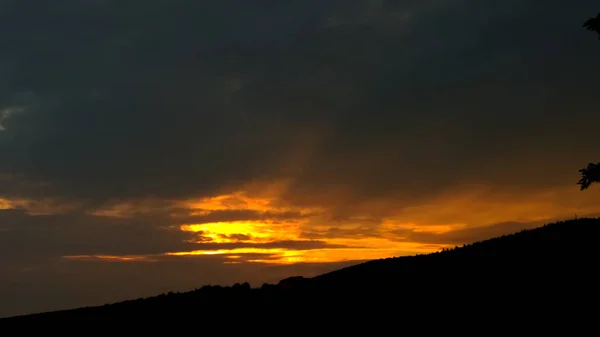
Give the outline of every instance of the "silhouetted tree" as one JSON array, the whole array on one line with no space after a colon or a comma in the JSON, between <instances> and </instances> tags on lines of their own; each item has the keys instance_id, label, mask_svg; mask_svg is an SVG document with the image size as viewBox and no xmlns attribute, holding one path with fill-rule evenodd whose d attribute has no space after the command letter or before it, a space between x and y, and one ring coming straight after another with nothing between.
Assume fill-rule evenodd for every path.
<instances>
[{"instance_id":1,"label":"silhouetted tree","mask_svg":"<svg viewBox=\"0 0 600 337\"><path fill-rule=\"evenodd\" d=\"M596 17L589 18L583 25L583 27L590 31L594 31L595 32L599 35L599 40L600 38L600 13L598 13Z\"/></svg>"},{"instance_id":2,"label":"silhouetted tree","mask_svg":"<svg viewBox=\"0 0 600 337\"><path fill-rule=\"evenodd\" d=\"M578 183L581 187L580 188L582 191L588 188L592 183L596 183L600 182L600 163L596 164L590 162L587 167L579 170L582 176Z\"/></svg>"},{"instance_id":3,"label":"silhouetted tree","mask_svg":"<svg viewBox=\"0 0 600 337\"><path fill-rule=\"evenodd\" d=\"M578 183L582 191L588 188L592 183L596 183L600 182L600 164L589 163L587 167L579 170L582 176ZM598 34L600 40L600 13L598 13L596 17L589 18L583 25L583 27L590 31L594 31Z\"/></svg>"}]
</instances>

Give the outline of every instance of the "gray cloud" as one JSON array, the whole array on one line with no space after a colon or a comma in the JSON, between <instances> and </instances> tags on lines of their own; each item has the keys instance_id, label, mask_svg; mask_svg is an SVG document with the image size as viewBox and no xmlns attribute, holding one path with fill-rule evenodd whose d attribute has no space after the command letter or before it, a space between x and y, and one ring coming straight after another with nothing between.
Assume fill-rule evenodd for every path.
<instances>
[{"instance_id":1,"label":"gray cloud","mask_svg":"<svg viewBox=\"0 0 600 337\"><path fill-rule=\"evenodd\" d=\"M5 230L0 237L3 262L18 261L33 259L56 259L66 255L107 254L121 255L132 254L156 254L171 251L177 251L192 249L195 245L186 243L185 240L192 239L192 234L169 228L172 223L146 219L136 219L126 220L110 218L102 218L70 213L62 215L28 216L24 211L0 211L0 222Z\"/></svg>"},{"instance_id":2,"label":"gray cloud","mask_svg":"<svg viewBox=\"0 0 600 337\"><path fill-rule=\"evenodd\" d=\"M51 193L89 198L159 195L166 196L207 195L222 187L254 178L293 174L300 188L352 181L354 193L367 197L398 191L415 196L428 193L421 184L444 186L466 180L484 179L499 183L541 185L563 182L585 161L594 141L589 105L593 100L598 85L587 75L599 67L593 56L598 47L580 28L579 21L595 9L593 1L578 1L567 9L557 1L545 3L542 16L537 2L507 1L493 5L472 1L382 1L340 2L292 1L287 3L226 1L213 4L168 4L157 0L143 3L66 1L56 6L41 5L35 12L22 2L7 2L0 21L13 33L3 35L1 43L13 46L3 51L1 59L11 66L1 83L6 94L31 90L38 98L38 110L12 122L20 139L1 144L5 150L0 170L54 183ZM301 172L281 170L293 148L316 128L324 133L303 158ZM534 172L537 167L558 160L574 164L549 166L543 178L529 174L524 178L503 172ZM332 17L344 18L346 24L326 25ZM412 13L409 21L396 18L397 13ZM395 18L394 25L382 24Z\"/></svg>"},{"instance_id":3,"label":"gray cloud","mask_svg":"<svg viewBox=\"0 0 600 337\"><path fill-rule=\"evenodd\" d=\"M0 131L4 131L7 129L6 128L3 123L9 118L12 114L20 112L24 109L21 108L10 107L0 110Z\"/></svg>"}]
</instances>

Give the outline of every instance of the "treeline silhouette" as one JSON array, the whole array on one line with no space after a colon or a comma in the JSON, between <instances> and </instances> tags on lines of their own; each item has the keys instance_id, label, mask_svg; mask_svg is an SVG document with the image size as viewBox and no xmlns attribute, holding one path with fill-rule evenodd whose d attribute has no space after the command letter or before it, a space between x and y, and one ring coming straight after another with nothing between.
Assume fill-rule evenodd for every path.
<instances>
[{"instance_id":1,"label":"treeline silhouette","mask_svg":"<svg viewBox=\"0 0 600 337\"><path fill-rule=\"evenodd\" d=\"M2 324L24 325L54 322L101 321L122 324L134 322L162 322L217 319L290 321L296 319L309 320L302 324L332 324L338 315L368 317L375 318L392 312L405 318L426 314L428 318L453 315L480 315L486 312L501 310L506 315L522 316L542 312L565 315L582 311L582 300L597 306L593 301L598 292L598 279L596 275L599 253L597 241L600 227L600 218L585 218L559 222L528 230L431 254L376 260L349 267L312 278L292 277L275 284L266 284L254 289L247 283L224 287L208 285L186 293L169 293L154 297L128 301L103 306L14 317L0 320Z\"/></svg>"}]
</instances>

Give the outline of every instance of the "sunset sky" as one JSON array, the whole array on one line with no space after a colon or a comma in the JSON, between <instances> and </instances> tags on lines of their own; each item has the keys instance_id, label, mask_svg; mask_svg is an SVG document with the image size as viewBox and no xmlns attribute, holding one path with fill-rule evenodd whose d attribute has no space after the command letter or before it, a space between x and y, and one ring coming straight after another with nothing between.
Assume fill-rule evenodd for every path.
<instances>
[{"instance_id":1,"label":"sunset sky","mask_svg":"<svg viewBox=\"0 0 600 337\"><path fill-rule=\"evenodd\" d=\"M364 260L432 252L568 218L600 215L600 188L578 191L579 168L599 160L600 41L580 25L600 10L597 0L241 0L62 0L58 1L0 0L0 317L96 304L197 288L205 284L230 284L247 281L256 286L294 275L312 276Z\"/></svg>"}]
</instances>

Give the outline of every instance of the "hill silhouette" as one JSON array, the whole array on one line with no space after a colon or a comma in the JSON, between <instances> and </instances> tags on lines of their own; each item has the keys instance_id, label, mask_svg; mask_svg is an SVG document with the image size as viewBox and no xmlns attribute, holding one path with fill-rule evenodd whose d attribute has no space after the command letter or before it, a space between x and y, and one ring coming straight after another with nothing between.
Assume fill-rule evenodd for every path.
<instances>
[{"instance_id":1,"label":"hill silhouette","mask_svg":"<svg viewBox=\"0 0 600 337\"><path fill-rule=\"evenodd\" d=\"M311 278L293 277L282 280L277 284L266 284L259 288L253 288L247 283L227 287L207 286L185 293L169 293L154 297L94 307L21 316L1 319L0 324L16 324L24 327L39 323L75 321L135 322L162 322L199 320L209 325L208 319L228 318L231 322L245 320L292 321L296 324L341 324L336 317L370 317L374 319L393 313L395 319L382 321L376 324L396 325L396 318L410 324L410 317L419 317L431 320L443 317L470 319L487 317L508 322L537 315L555 316L564 322L575 316L582 321L585 316L597 313L598 277L596 273L598 262L597 238L600 227L600 218L584 218L553 223L534 229L470 244L431 254L376 260L349 267ZM352 322L345 321L347 329Z\"/></svg>"}]
</instances>

